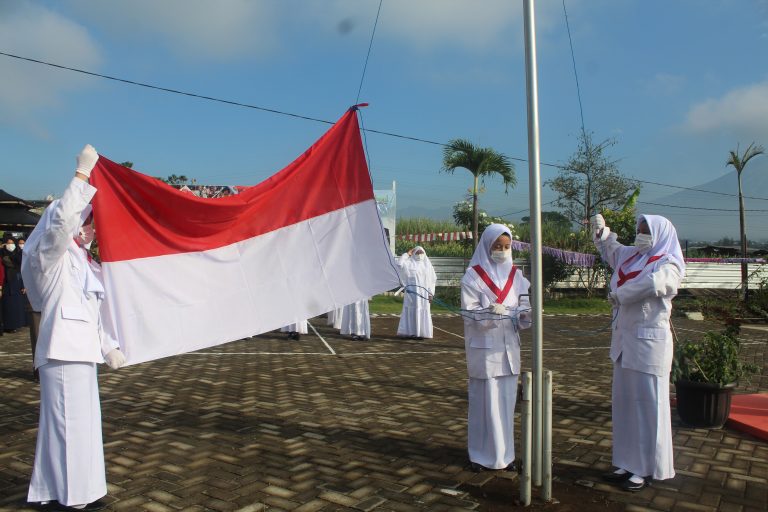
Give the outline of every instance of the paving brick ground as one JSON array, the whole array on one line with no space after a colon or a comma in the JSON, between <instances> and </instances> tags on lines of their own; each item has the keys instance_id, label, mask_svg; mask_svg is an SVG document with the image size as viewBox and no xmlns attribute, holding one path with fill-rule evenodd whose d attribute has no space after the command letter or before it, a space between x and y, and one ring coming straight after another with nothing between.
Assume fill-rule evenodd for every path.
<instances>
[{"instance_id":1,"label":"paving brick ground","mask_svg":"<svg viewBox=\"0 0 768 512\"><path fill-rule=\"evenodd\" d=\"M325 342L312 332L296 343L275 332L199 352L112 371L103 366L100 377L110 511L334 511L488 510L491 505L477 489L508 484L510 498L518 493L516 475L506 472L470 473L466 457L466 377L460 318L438 316L434 340L415 341L396 339L397 318L373 318L374 339L365 343L342 339L319 318L312 321ZM768 507L768 443L732 430L700 430L683 427L673 413L676 477L631 495L600 482L599 474L609 469L611 448L609 332L607 316L546 316L545 321L545 366L555 372L553 452L555 480L561 486L573 486L627 505L625 510L714 511L764 512ZM0 337L0 510L35 510L25 506L37 428L38 387L31 379L27 330ZM745 353L764 370L739 392L768 391L766 360L768 331L752 329L745 331ZM708 324L677 318L679 336L696 336ZM523 351L524 366L530 366L530 350ZM526 335L523 346L530 347L530 335Z\"/></svg>"}]
</instances>

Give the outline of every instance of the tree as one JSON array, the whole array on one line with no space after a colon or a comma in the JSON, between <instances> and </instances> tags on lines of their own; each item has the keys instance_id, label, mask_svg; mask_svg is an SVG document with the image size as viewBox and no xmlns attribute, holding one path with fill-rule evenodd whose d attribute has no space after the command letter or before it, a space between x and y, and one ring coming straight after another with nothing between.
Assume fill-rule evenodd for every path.
<instances>
[{"instance_id":1,"label":"tree","mask_svg":"<svg viewBox=\"0 0 768 512\"><path fill-rule=\"evenodd\" d=\"M506 156L489 147L479 147L464 139L453 139L444 150L442 171L452 174L458 168L463 168L467 170L473 175L472 204L473 220L472 224L473 240L473 247L476 247L478 239L478 192L479 184L484 184L485 177L497 174L502 178L506 192L517 183L513 165Z\"/></svg>"},{"instance_id":2,"label":"tree","mask_svg":"<svg viewBox=\"0 0 768 512\"><path fill-rule=\"evenodd\" d=\"M615 161L609 160L605 152L608 147L615 145L615 140L607 139L597 145L593 143L591 133L583 132L579 139L578 149L561 170L556 178L544 182L559 195L555 204L564 210L564 214L572 221L577 223L583 227L587 226L591 217L602 209L619 209L627 200L632 191L639 187L638 183L621 175Z\"/></svg>"},{"instance_id":3,"label":"tree","mask_svg":"<svg viewBox=\"0 0 768 512\"><path fill-rule=\"evenodd\" d=\"M764 148L760 145L756 145L753 141L746 149L743 154L739 154L739 145L735 151L731 150L726 166L733 166L737 173L738 186L739 208L740 234L742 258L747 259L747 243L744 213L744 202L742 192L742 188L741 175L748 162L753 158L764 153ZM748 298L748 271L746 261L742 261L741 268L741 273L744 297L745 303Z\"/></svg>"}]
</instances>

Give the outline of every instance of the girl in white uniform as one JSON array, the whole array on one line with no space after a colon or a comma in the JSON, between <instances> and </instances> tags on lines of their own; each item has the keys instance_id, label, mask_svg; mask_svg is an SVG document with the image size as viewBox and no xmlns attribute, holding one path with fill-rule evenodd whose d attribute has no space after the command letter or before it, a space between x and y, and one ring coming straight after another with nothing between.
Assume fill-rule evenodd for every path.
<instances>
[{"instance_id":1,"label":"girl in white uniform","mask_svg":"<svg viewBox=\"0 0 768 512\"><path fill-rule=\"evenodd\" d=\"M340 332L343 335L351 336L353 340L359 341L371 339L371 329L368 299L364 299L348 305L343 308Z\"/></svg>"},{"instance_id":2,"label":"girl in white uniform","mask_svg":"<svg viewBox=\"0 0 768 512\"><path fill-rule=\"evenodd\" d=\"M433 328L431 314L431 300L434 295L437 278L434 268L422 247L417 246L400 257L397 262L399 267L402 281L405 286L402 311L397 332L398 336L420 339L433 337Z\"/></svg>"},{"instance_id":3,"label":"girl in white uniform","mask_svg":"<svg viewBox=\"0 0 768 512\"><path fill-rule=\"evenodd\" d=\"M610 283L609 299L613 306L614 317L610 356L614 363L612 395L613 445L613 465L619 469L603 476L605 480L620 484L627 491L637 491L650 484L651 479L668 479L674 477L669 391L669 379L673 355L673 340L670 325L671 303L685 274L685 264L675 228L668 219L655 215L640 215L637 220L637 233L634 246L624 246L617 241L617 236L607 227L599 214L593 221L595 243L602 257L614 270Z\"/></svg>"},{"instance_id":4,"label":"girl in white uniform","mask_svg":"<svg viewBox=\"0 0 768 512\"><path fill-rule=\"evenodd\" d=\"M281 327L280 332L288 333L288 339L292 339L298 341L300 340L300 335L308 333L308 320L303 320L287 326Z\"/></svg>"},{"instance_id":5,"label":"girl in white uniform","mask_svg":"<svg viewBox=\"0 0 768 512\"><path fill-rule=\"evenodd\" d=\"M461 283L461 300L464 318L465 346L469 378L468 391L468 453L473 470L509 468L514 462L514 410L516 401L518 376L520 372L520 342L518 328L527 328L531 326L530 305L528 297L530 283L513 264L511 252L511 233L505 225L491 224L483 233Z\"/></svg>"},{"instance_id":6,"label":"girl in white uniform","mask_svg":"<svg viewBox=\"0 0 768 512\"><path fill-rule=\"evenodd\" d=\"M42 312L34 361L35 368L39 369L41 395L39 428L33 470L27 501L47 504L49 510L98 510L105 505L99 498L107 494L101 427L101 419L96 364L105 362L115 369L122 366L125 360L113 336L104 294L100 266L90 258L87 248L95 235L90 219L90 201L97 190L86 182L98 159L96 151L89 144L79 155L75 177L60 199L50 204L27 241L21 270L33 310Z\"/></svg>"}]
</instances>

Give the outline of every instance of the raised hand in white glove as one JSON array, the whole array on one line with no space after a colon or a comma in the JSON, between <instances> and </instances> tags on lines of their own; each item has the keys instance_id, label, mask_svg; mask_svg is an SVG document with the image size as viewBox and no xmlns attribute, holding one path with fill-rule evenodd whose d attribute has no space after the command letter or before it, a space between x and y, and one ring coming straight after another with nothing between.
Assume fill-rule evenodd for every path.
<instances>
[{"instance_id":1,"label":"raised hand in white glove","mask_svg":"<svg viewBox=\"0 0 768 512\"><path fill-rule=\"evenodd\" d=\"M125 365L126 361L125 357L119 349L112 349L105 357L105 361L108 366L113 369L118 369Z\"/></svg>"},{"instance_id":2,"label":"raised hand in white glove","mask_svg":"<svg viewBox=\"0 0 768 512\"><path fill-rule=\"evenodd\" d=\"M597 214L591 218L591 229L594 242L606 240L611 229L607 227L604 219L601 214Z\"/></svg>"},{"instance_id":3,"label":"raised hand in white glove","mask_svg":"<svg viewBox=\"0 0 768 512\"><path fill-rule=\"evenodd\" d=\"M612 307L617 309L620 305L620 303L616 292L609 292L608 296L608 300Z\"/></svg>"},{"instance_id":4,"label":"raised hand in white glove","mask_svg":"<svg viewBox=\"0 0 768 512\"><path fill-rule=\"evenodd\" d=\"M87 143L80 153L76 156L77 166L75 172L82 174L87 177L89 177L98 160L99 156L94 147Z\"/></svg>"},{"instance_id":5,"label":"raised hand in white glove","mask_svg":"<svg viewBox=\"0 0 768 512\"><path fill-rule=\"evenodd\" d=\"M497 303L493 303L490 308L493 313L499 315L506 315L507 313L507 309L503 304Z\"/></svg>"}]
</instances>

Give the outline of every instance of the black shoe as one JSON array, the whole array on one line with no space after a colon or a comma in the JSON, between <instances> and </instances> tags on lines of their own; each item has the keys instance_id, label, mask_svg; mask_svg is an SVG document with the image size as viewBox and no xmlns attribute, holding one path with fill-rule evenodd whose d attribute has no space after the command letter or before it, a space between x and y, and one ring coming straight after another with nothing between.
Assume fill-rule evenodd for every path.
<instances>
[{"instance_id":1,"label":"black shoe","mask_svg":"<svg viewBox=\"0 0 768 512\"><path fill-rule=\"evenodd\" d=\"M612 483L622 483L628 481L632 474L633 473L627 472L621 474L613 472L605 473L600 477L605 481Z\"/></svg>"},{"instance_id":2,"label":"black shoe","mask_svg":"<svg viewBox=\"0 0 768 512\"><path fill-rule=\"evenodd\" d=\"M470 462L470 470L473 472L478 473L487 470L487 468L479 464L474 462Z\"/></svg>"},{"instance_id":3,"label":"black shoe","mask_svg":"<svg viewBox=\"0 0 768 512\"><path fill-rule=\"evenodd\" d=\"M362 338L361 337L357 335L353 335L352 338L353 341L360 341Z\"/></svg>"},{"instance_id":4,"label":"black shoe","mask_svg":"<svg viewBox=\"0 0 768 512\"><path fill-rule=\"evenodd\" d=\"M650 485L650 480L644 478L642 482L638 483L633 482L628 479L621 483L620 487L624 490L631 492L637 492Z\"/></svg>"},{"instance_id":5,"label":"black shoe","mask_svg":"<svg viewBox=\"0 0 768 512\"><path fill-rule=\"evenodd\" d=\"M56 501L52 501L43 507L43 510L62 512L88 512L102 510L107 506L107 502L100 499L88 504L82 508L77 508L61 504Z\"/></svg>"},{"instance_id":6,"label":"black shoe","mask_svg":"<svg viewBox=\"0 0 768 512\"><path fill-rule=\"evenodd\" d=\"M300 333L296 332L293 335L293 339L297 341L300 341Z\"/></svg>"}]
</instances>

